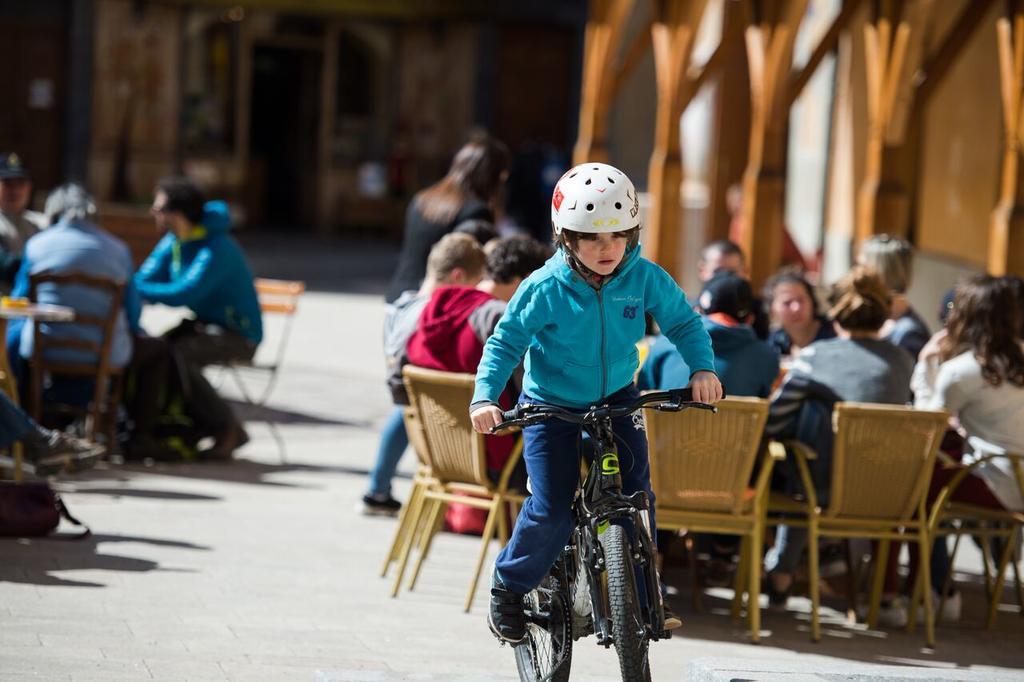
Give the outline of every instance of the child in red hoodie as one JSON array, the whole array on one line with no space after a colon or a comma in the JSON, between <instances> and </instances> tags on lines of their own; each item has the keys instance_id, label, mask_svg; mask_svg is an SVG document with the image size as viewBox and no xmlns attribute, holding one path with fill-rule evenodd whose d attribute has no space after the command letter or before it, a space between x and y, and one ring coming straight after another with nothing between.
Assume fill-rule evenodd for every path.
<instances>
[{"instance_id":1,"label":"child in red hoodie","mask_svg":"<svg viewBox=\"0 0 1024 682\"><path fill-rule=\"evenodd\" d=\"M486 342L503 314L506 306L519 284L550 257L550 249L529 237L517 236L496 240L487 246L486 277L477 287L443 286L433 292L420 317L417 328L409 340L406 350L409 363L423 368L475 374ZM515 437L487 435L485 439L489 475L496 480L512 452ZM482 511L470 508L458 509L461 505L450 505L446 517L450 527L458 532L482 532L485 516ZM512 390L506 390L499 401L506 409L510 409L519 393L518 379L515 375L511 382ZM513 476L511 483L525 484L525 470Z\"/></svg>"}]
</instances>

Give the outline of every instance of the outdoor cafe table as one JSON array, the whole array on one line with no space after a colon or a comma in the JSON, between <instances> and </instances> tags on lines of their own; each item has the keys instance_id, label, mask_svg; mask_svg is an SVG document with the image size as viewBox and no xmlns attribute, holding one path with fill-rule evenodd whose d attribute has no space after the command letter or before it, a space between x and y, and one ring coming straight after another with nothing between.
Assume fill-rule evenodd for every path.
<instances>
[{"instance_id":1,"label":"outdoor cafe table","mask_svg":"<svg viewBox=\"0 0 1024 682\"><path fill-rule=\"evenodd\" d=\"M34 303L27 305L0 305L0 376L0 388L16 405L18 401L17 385L8 363L6 337L8 319L26 319L43 322L65 322L72 321L75 316L74 309L64 306ZM19 444L15 444L11 449L15 464L15 480L20 481L22 477L21 457L21 449Z\"/></svg>"}]
</instances>

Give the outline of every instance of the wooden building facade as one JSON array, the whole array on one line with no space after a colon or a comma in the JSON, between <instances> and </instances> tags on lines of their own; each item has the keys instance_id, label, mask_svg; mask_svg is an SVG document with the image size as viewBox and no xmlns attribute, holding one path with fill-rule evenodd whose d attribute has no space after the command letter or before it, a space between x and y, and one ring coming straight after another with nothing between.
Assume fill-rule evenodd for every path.
<instances>
[{"instance_id":1,"label":"wooden building facade","mask_svg":"<svg viewBox=\"0 0 1024 682\"><path fill-rule=\"evenodd\" d=\"M1024 9L1019 3L987 0L592 0L586 34L583 93L575 158L619 160L618 150L649 149L646 184L649 192L646 252L686 282L701 243L733 234L750 258L752 279L758 284L781 265L787 241L798 247L806 261L827 279L847 269L858 242L880 232L909 237L923 256L953 271L984 269L993 273L1024 272L1024 215L1021 210L1022 79L1024 75ZM649 127L619 125L625 108L635 109L645 87L651 103L645 111ZM731 187L741 197L738 213L731 216L726 203ZM700 124L691 131L686 121L698 108Z\"/></svg>"}]
</instances>

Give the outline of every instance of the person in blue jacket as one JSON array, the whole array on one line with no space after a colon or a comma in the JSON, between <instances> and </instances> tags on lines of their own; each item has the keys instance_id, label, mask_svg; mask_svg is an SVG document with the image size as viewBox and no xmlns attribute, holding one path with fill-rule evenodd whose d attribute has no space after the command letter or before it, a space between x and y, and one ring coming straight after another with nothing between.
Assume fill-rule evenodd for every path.
<instances>
[{"instance_id":1,"label":"person in blue jacket","mask_svg":"<svg viewBox=\"0 0 1024 682\"><path fill-rule=\"evenodd\" d=\"M222 201L205 201L202 192L188 178L172 177L159 182L151 210L159 230L167 232L136 273L134 280L139 293L146 302L189 308L195 314L169 335L177 350L190 362L200 366L234 360L247 360L252 358L262 338L262 323L259 302L250 268L239 245L228 233L231 223L227 205Z\"/></svg>"},{"instance_id":2,"label":"person in blue jacket","mask_svg":"<svg viewBox=\"0 0 1024 682\"><path fill-rule=\"evenodd\" d=\"M485 434L502 420L497 398L525 354L522 400L584 411L593 404L625 404L639 396L632 379L639 363L637 346L645 332L645 312L651 314L694 372L689 381L696 401L717 402L723 390L715 373L710 339L681 289L666 271L640 256L638 194L629 179L619 170L603 163L586 163L570 169L555 186L551 209L553 227L559 248L546 264L521 284L485 347L477 370L475 391L470 408L474 429ZM568 540L572 525L571 504L579 474L578 427L554 420L524 428L524 456L532 493L522 507L511 538L496 560L488 620L491 630L504 641L519 642L526 636L522 597L539 584ZM653 497L643 422L628 416L613 421L614 436L619 440L624 493L645 490L651 501L650 525L654 536ZM666 617L666 629L680 626L679 619Z\"/></svg>"},{"instance_id":3,"label":"person in blue jacket","mask_svg":"<svg viewBox=\"0 0 1024 682\"><path fill-rule=\"evenodd\" d=\"M227 205L222 201L206 201L200 189L189 178L170 177L158 182L151 210L158 228L166 233L134 276L134 283L142 299L148 302L189 308L194 315L165 335L177 356L186 364L189 399L215 437L214 448L199 454L208 459L229 459L234 450L249 438L228 405L203 378L199 368L210 364L251 360L262 338L261 311L250 268L240 247L228 233L231 223Z\"/></svg>"},{"instance_id":4,"label":"person in blue jacket","mask_svg":"<svg viewBox=\"0 0 1024 682\"><path fill-rule=\"evenodd\" d=\"M702 322L711 339L716 372L731 396L769 397L779 372L779 358L776 352L757 336L751 325L754 315L755 300L749 282L739 275L728 271L719 271L705 283L698 300L698 308L702 315ZM639 390L665 390L677 387L688 381L691 371L672 343L665 335L658 335L651 345L649 354L638 375L637 381Z\"/></svg>"}]
</instances>

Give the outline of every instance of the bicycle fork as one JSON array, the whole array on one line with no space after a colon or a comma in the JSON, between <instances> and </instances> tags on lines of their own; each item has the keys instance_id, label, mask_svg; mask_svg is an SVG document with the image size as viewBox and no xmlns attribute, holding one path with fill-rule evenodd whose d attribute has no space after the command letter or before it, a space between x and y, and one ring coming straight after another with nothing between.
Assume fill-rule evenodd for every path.
<instances>
[{"instance_id":1,"label":"bicycle fork","mask_svg":"<svg viewBox=\"0 0 1024 682\"><path fill-rule=\"evenodd\" d=\"M662 638L664 630L663 604L659 580L654 560L656 550L649 531L647 510L633 507L615 512L607 516L591 519L587 525L578 527L576 533L576 568L572 593L575 622L591 621L599 644L609 649L614 644L611 622L608 614L605 557L598 536L613 518L629 518L635 530L629 545L637 591L633 605L636 623L643 625L645 638L654 641ZM644 589L647 597L645 607L640 604L640 588ZM574 628L574 640L588 633ZM585 603L584 595L589 596L589 603Z\"/></svg>"}]
</instances>

